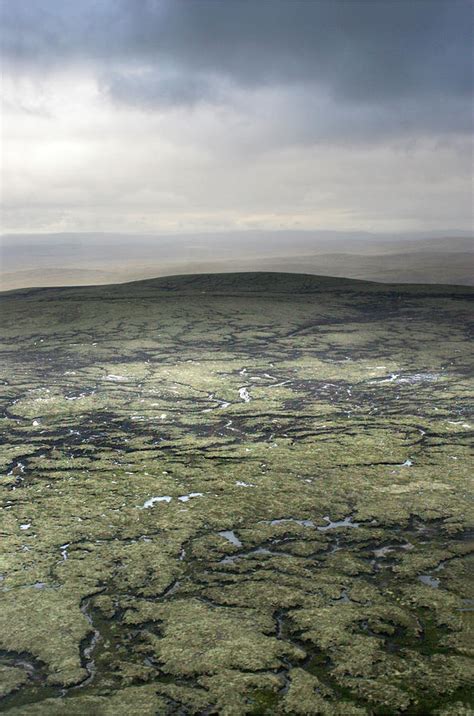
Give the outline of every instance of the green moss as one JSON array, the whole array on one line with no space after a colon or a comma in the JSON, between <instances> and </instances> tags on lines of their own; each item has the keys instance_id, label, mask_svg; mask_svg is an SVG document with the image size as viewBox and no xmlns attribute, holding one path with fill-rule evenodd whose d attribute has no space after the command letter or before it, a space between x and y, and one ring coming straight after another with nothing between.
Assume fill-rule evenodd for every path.
<instances>
[{"instance_id":1,"label":"green moss","mask_svg":"<svg viewBox=\"0 0 474 716\"><path fill-rule=\"evenodd\" d=\"M473 353L465 330L472 293L469 289L383 286L338 280L267 275L186 277L119 286L28 291L2 295L4 385L0 397L3 414L2 528L0 642L5 713L20 714L198 713L209 709L223 714L272 713L382 716L468 713L472 627L469 543L465 536L472 524L470 452Z\"/></svg>"},{"instance_id":2,"label":"green moss","mask_svg":"<svg viewBox=\"0 0 474 716\"><path fill-rule=\"evenodd\" d=\"M0 665L0 697L3 697L18 689L28 681L28 676L24 669L17 667L11 667Z\"/></svg>"}]
</instances>

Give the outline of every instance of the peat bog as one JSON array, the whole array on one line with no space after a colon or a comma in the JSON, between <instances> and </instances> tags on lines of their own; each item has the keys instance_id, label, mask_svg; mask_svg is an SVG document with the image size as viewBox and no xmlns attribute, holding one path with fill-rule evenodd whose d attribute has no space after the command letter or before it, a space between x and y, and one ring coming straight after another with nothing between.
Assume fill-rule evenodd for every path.
<instances>
[{"instance_id":1,"label":"peat bog","mask_svg":"<svg viewBox=\"0 0 474 716\"><path fill-rule=\"evenodd\" d=\"M473 595L469 590L470 452L472 445L472 346L468 332L474 290L466 287L386 285L302 275L259 273L173 277L112 286L24 290L1 294L2 540L0 635L0 712L17 715L292 714L339 716L408 714L471 715Z\"/></svg>"}]
</instances>

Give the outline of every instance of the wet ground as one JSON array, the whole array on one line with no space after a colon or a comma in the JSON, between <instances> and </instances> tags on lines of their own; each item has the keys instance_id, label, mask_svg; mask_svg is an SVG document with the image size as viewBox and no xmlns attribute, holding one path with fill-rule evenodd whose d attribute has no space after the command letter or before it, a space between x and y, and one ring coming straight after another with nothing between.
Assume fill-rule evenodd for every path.
<instances>
[{"instance_id":1,"label":"wet ground","mask_svg":"<svg viewBox=\"0 0 474 716\"><path fill-rule=\"evenodd\" d=\"M226 275L163 279L110 287L25 290L1 295L2 352L1 407L3 438L1 484L2 561L0 571L0 711L13 715L290 714L357 715L426 714L471 715L473 594L469 587L472 517L472 348L469 331L474 291L463 287L395 286L286 274Z\"/></svg>"}]
</instances>

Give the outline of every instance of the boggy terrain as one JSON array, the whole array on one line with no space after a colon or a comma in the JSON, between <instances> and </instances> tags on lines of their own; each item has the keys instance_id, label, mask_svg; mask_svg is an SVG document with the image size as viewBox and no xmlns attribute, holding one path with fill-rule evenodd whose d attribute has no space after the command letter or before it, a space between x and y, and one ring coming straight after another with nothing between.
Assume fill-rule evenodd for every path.
<instances>
[{"instance_id":1,"label":"boggy terrain","mask_svg":"<svg viewBox=\"0 0 474 716\"><path fill-rule=\"evenodd\" d=\"M312 714L348 716L404 714L471 715L473 594L469 592L469 441L472 436L472 351L467 332L474 290L460 287L382 285L301 275L261 273L174 277L116 286L26 290L1 294L2 350L2 546L0 632L1 711L13 716L149 716L157 714Z\"/></svg>"}]
</instances>

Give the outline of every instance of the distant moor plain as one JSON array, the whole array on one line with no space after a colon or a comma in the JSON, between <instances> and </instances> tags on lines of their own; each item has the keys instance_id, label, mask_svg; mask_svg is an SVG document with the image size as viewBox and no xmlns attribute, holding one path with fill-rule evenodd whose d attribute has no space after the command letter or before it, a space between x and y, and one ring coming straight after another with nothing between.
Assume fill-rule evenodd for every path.
<instances>
[{"instance_id":1,"label":"distant moor plain","mask_svg":"<svg viewBox=\"0 0 474 716\"><path fill-rule=\"evenodd\" d=\"M0 712L15 716L147 716L174 714L372 716L409 715L466 716L473 713L473 594L470 586L472 510L473 354L469 333L474 289L460 286L396 285L278 273L227 274L162 278L112 286L26 289L0 294L2 379L0 685Z\"/></svg>"}]
</instances>

